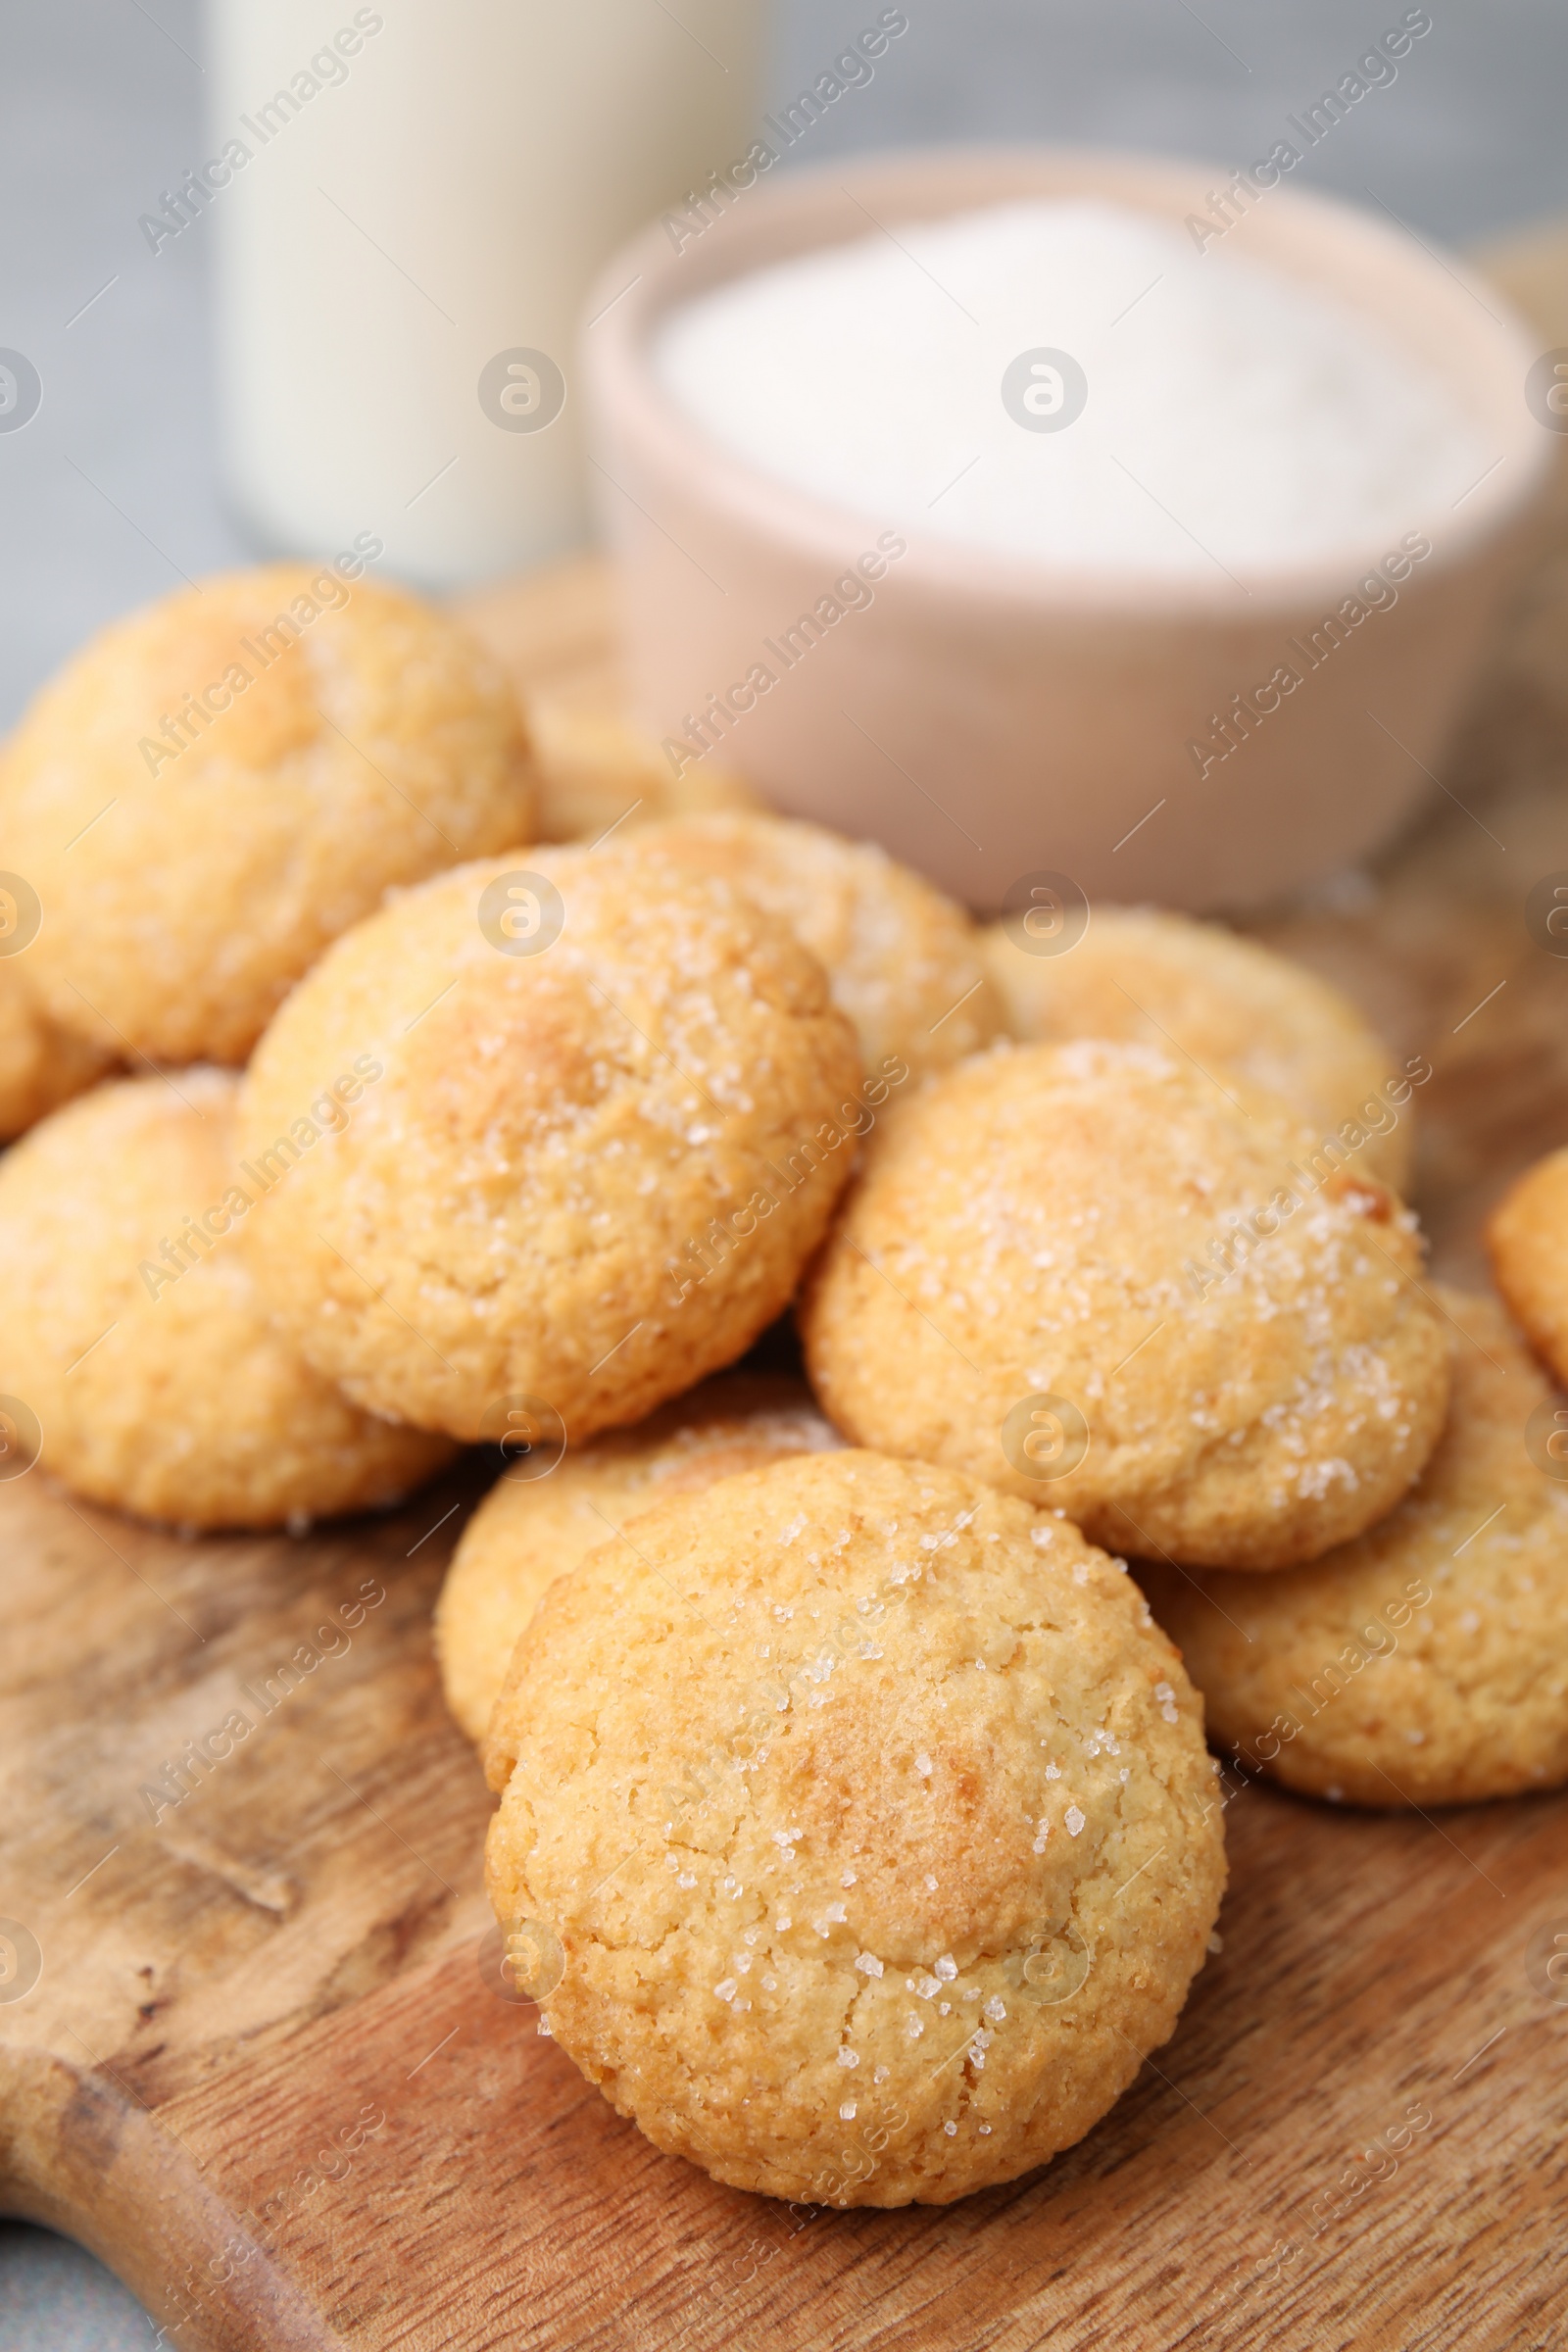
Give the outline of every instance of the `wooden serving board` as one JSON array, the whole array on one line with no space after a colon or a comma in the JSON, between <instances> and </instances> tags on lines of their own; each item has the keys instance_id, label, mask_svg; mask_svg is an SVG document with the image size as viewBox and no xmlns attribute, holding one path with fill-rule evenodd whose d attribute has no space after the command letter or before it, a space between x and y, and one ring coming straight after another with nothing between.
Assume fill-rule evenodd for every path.
<instances>
[{"instance_id":1,"label":"wooden serving board","mask_svg":"<svg viewBox=\"0 0 1568 2352\"><path fill-rule=\"evenodd\" d=\"M749 2198L657 2153L584 2083L525 2007L503 1997L479 1865L492 1799L440 1700L428 1628L436 1587L483 1474L470 1462L400 1514L293 1540L180 1541L72 1501L37 1475L0 1485L0 2209L53 2225L96 2249L182 2347L717 2350L1009 2352L1027 2347L1507 2348L1560 2344L1568 2330L1568 2266L1559 2223L1568 2162L1568 1988L1547 1972L1568 1924L1568 1795L1423 1816L1351 1817L1242 1783L1226 1813L1233 1875L1222 1936L1173 2038L1093 2134L1039 2175L950 2208L844 2214ZM1256 928L1349 987L1402 1052L1426 1054L1418 1193L1441 1274L1476 1281L1479 1218L1513 1171L1568 1135L1568 965L1531 936L1524 913L1532 885L1568 863L1568 500L1562 500L1430 820L1373 875ZM1552 342L1568 340L1568 258L1561 243L1517 248L1497 265ZM577 571L566 662L592 661L594 587Z\"/></svg>"}]
</instances>

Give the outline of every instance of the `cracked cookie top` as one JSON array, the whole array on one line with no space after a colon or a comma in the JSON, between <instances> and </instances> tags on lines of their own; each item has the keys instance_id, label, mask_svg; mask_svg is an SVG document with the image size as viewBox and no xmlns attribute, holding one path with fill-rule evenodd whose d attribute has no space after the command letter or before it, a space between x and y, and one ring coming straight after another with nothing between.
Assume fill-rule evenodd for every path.
<instances>
[{"instance_id":1,"label":"cracked cookie top","mask_svg":"<svg viewBox=\"0 0 1568 2352\"><path fill-rule=\"evenodd\" d=\"M1441 1428L1449 1377L1442 1325L1419 1281L1422 1249L1411 1213L1273 1095L1229 1075L1222 1083L1151 1047L1084 1042L993 1049L898 1102L867 1144L864 1164L808 1285L800 1314L809 1375L823 1409L852 1442L970 1471L1068 1514L1095 1542L1190 1564L1271 1570L1309 1560L1383 1517L1417 1478Z\"/></svg>"},{"instance_id":2,"label":"cracked cookie top","mask_svg":"<svg viewBox=\"0 0 1568 2352\"><path fill-rule=\"evenodd\" d=\"M449 614L341 560L339 566L282 563L208 578L103 628L36 696L0 757L0 821L8 862L39 895L44 921L28 954L28 985L57 1025L102 1048L172 1063L243 1063L276 1006L333 938L376 907L385 890L528 839L533 811L533 761L514 698L496 662Z\"/></svg>"},{"instance_id":3,"label":"cracked cookie top","mask_svg":"<svg viewBox=\"0 0 1568 2352\"><path fill-rule=\"evenodd\" d=\"M246 1229L252 1261L275 1312L308 1357L368 1408L469 1440L501 1437L514 1406L544 1407L575 1445L601 1429L632 1422L736 1357L784 1309L824 1229L879 1093L864 1080L853 1029L830 1002L825 973L787 927L717 879L650 870L633 833L625 847L553 849L457 869L396 899L334 945L287 1001L259 1047L241 1091L241 1150L265 1171L282 1171ZM351 1123L325 1137L312 1133L311 1104L339 1069L363 1066L369 1075Z\"/></svg>"},{"instance_id":4,"label":"cracked cookie top","mask_svg":"<svg viewBox=\"0 0 1568 2352\"><path fill-rule=\"evenodd\" d=\"M1089 2131L1172 2029L1213 1924L1225 1876L1220 1814L1196 1693L1132 1580L1065 1521L959 1474L849 1450L798 1456L656 1506L552 1589L523 1637L487 1740L487 1769L503 1799L487 1846L496 1914L536 1960L548 2028L581 2068L659 2145L748 2190L843 2204L943 2202L1031 2169Z\"/></svg>"},{"instance_id":5,"label":"cracked cookie top","mask_svg":"<svg viewBox=\"0 0 1568 2352\"><path fill-rule=\"evenodd\" d=\"M469 1740L482 1740L520 1634L555 1577L568 1573L632 1517L671 1494L697 1492L722 1478L797 1452L836 1448L842 1442L815 1408L804 1383L783 1375L740 1373L710 1379L631 1428L610 1432L570 1451L543 1476L532 1453L511 1461L465 1529L444 1583L435 1616L435 1640L447 1704Z\"/></svg>"}]
</instances>

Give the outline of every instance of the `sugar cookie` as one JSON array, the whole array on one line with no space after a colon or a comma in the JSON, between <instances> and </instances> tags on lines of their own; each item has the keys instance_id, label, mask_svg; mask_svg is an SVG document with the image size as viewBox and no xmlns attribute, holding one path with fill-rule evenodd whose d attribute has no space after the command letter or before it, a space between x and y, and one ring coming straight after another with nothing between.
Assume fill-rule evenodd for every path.
<instances>
[{"instance_id":1,"label":"sugar cookie","mask_svg":"<svg viewBox=\"0 0 1568 2352\"><path fill-rule=\"evenodd\" d=\"M1352 1168L1403 1192L1410 1174L1413 1084L1348 1000L1307 968L1221 926L1155 909L1096 906L1082 936L1064 950L1055 908L1049 911L1037 940L1027 930L1031 909L984 934L987 963L1005 1001L1013 1036L1029 1042L1066 1043L1085 1037L1147 1045L1188 1057L1222 1081L1227 1068L1285 1097L1323 1141L1334 1135L1348 1148Z\"/></svg>"},{"instance_id":2,"label":"sugar cookie","mask_svg":"<svg viewBox=\"0 0 1568 2352\"><path fill-rule=\"evenodd\" d=\"M860 1452L803 1455L661 1503L554 1586L519 1642L517 1675L496 1709L486 1759L502 1800L486 1846L489 1895L564 2051L656 2144L749 2191L842 2205L942 2203L1031 2170L1086 2133L1171 2032L1205 1949L1225 1881L1220 1809L1197 1696L1131 1579L1064 1523L964 1476Z\"/></svg>"},{"instance_id":3,"label":"sugar cookie","mask_svg":"<svg viewBox=\"0 0 1568 2352\"><path fill-rule=\"evenodd\" d=\"M538 790L537 837L545 842L594 841L610 829L636 826L666 816L758 807L757 796L737 774L704 759L676 774L655 736L637 723L631 711L618 646L612 568L604 556L584 557L473 592L458 601L455 612L504 667L518 696L536 755Z\"/></svg>"},{"instance_id":4,"label":"sugar cookie","mask_svg":"<svg viewBox=\"0 0 1568 2352\"><path fill-rule=\"evenodd\" d=\"M1106 1546L1235 1568L1277 1568L1314 1557L1390 1510L1420 1471L1442 1423L1449 1375L1440 1320L1413 1281L1422 1261L1412 1219L1382 1187L1331 1166L1280 1099L1233 1079L1223 1093L1187 1065L1141 1047L1086 1044L997 1049L893 1106L806 1294L801 1318L809 1373L825 1411L854 1442L967 1469L1064 1511Z\"/></svg>"},{"instance_id":5,"label":"sugar cookie","mask_svg":"<svg viewBox=\"0 0 1568 2352\"><path fill-rule=\"evenodd\" d=\"M1494 1301L1450 1293L1453 1393L1445 1431L1420 1482L1387 1519L1313 1564L1275 1577L1183 1576L1158 1564L1139 1569L1158 1620L1183 1649L1188 1670L1202 1690L1213 1740L1292 1788L1370 1807L1465 1803L1568 1782L1568 1423L1567 1418Z\"/></svg>"},{"instance_id":6,"label":"sugar cookie","mask_svg":"<svg viewBox=\"0 0 1568 2352\"><path fill-rule=\"evenodd\" d=\"M136 1050L156 1060L242 1062L278 1003L330 940L374 907L387 888L528 838L532 809L530 760L513 694L495 663L454 621L407 593L326 567L285 564L211 578L104 629L39 693L0 759L0 833L7 860L38 895L44 919L28 955L28 982L56 1021L113 1053Z\"/></svg>"},{"instance_id":7,"label":"sugar cookie","mask_svg":"<svg viewBox=\"0 0 1568 2352\"><path fill-rule=\"evenodd\" d=\"M789 1454L839 1446L841 1440L815 1409L803 1383L781 1376L739 1374L710 1379L630 1430L607 1433L534 1477L543 1456L522 1458L501 1477L468 1523L453 1558L434 1616L436 1645L448 1706L471 1741L481 1740L519 1636L552 1580L568 1572L628 1520L668 1494L697 1493L716 1480Z\"/></svg>"},{"instance_id":8,"label":"sugar cookie","mask_svg":"<svg viewBox=\"0 0 1568 2352\"><path fill-rule=\"evenodd\" d=\"M638 844L645 856L664 856L693 870L719 874L790 924L828 972L834 1001L858 1030L867 1070L886 1072L899 1062L915 1075L950 1066L1004 1033L1004 1004L981 957L979 932L966 911L872 843L854 843L818 825L762 814L704 816L648 827Z\"/></svg>"},{"instance_id":9,"label":"sugar cookie","mask_svg":"<svg viewBox=\"0 0 1568 2352\"><path fill-rule=\"evenodd\" d=\"M560 1417L573 1446L605 1427L632 1422L738 1355L783 1308L823 1230L870 1110L853 1031L829 1002L824 973L783 925L717 881L665 872L654 888L634 847L530 851L527 863L466 866L403 897L337 943L283 1007L253 1059L242 1099L242 1153L257 1164L300 1161L246 1226L247 1245L271 1302L307 1356L364 1405L469 1440L500 1436L512 1400L533 1398ZM348 1132L316 1141L308 1106L363 1055L380 1071Z\"/></svg>"},{"instance_id":10,"label":"sugar cookie","mask_svg":"<svg viewBox=\"0 0 1568 2352\"><path fill-rule=\"evenodd\" d=\"M452 1455L450 1443L357 1410L271 1328L233 1232L256 1189L235 1166L232 1074L201 1069L109 1083L47 1118L0 1160L0 1256L7 1301L0 1323L0 1392L20 1401L41 1432L41 1466L88 1497L154 1519L206 1528L262 1527L384 1504L420 1484Z\"/></svg>"},{"instance_id":11,"label":"sugar cookie","mask_svg":"<svg viewBox=\"0 0 1568 2352\"><path fill-rule=\"evenodd\" d=\"M1517 1180L1491 1216L1486 1229L1486 1241L1494 1278L1502 1297L1528 1338L1558 1380L1568 1384L1568 1148L1545 1155Z\"/></svg>"},{"instance_id":12,"label":"sugar cookie","mask_svg":"<svg viewBox=\"0 0 1568 2352\"><path fill-rule=\"evenodd\" d=\"M757 797L737 775L702 763L675 778L657 742L638 729L630 717L617 672L595 670L526 693L521 697L538 761L540 839L593 841L612 828L634 828L666 816L755 808Z\"/></svg>"}]
</instances>

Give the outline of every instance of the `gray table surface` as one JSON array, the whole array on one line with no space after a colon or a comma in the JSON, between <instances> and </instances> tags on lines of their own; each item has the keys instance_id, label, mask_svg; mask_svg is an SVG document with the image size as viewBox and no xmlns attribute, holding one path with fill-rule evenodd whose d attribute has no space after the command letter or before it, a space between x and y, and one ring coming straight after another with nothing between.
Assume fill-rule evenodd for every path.
<instances>
[{"instance_id":1,"label":"gray table surface","mask_svg":"<svg viewBox=\"0 0 1568 2352\"><path fill-rule=\"evenodd\" d=\"M0 439L0 726L91 627L197 573L252 555L224 507L217 466L206 316L206 257L200 229L153 257L138 238L135 217L199 155L201 24L198 0L0 0L0 344L27 352L46 381L47 401L28 430ZM1292 114L1349 69L1370 38L1404 15L1403 0L905 0L910 31L815 130L810 155L939 138L1073 138L1238 163L1267 151ZM1459 242L1568 208L1568 150L1559 122L1568 67L1568 13L1558 0L1430 0L1433 29L1409 54L1395 85L1372 92L1304 164L1300 177L1356 199L1373 193L1424 235ZM0 2352L114 2352L152 2344L157 2330L133 2299L85 2253L45 2231L0 2223ZM793 95L880 8L881 0L781 0L775 11L773 97Z\"/></svg>"}]
</instances>

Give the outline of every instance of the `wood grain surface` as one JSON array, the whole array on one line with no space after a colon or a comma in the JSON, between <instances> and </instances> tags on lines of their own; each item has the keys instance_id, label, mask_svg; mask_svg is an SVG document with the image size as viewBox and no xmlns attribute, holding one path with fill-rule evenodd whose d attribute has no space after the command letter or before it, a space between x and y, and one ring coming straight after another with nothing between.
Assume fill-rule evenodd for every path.
<instances>
[{"instance_id":1,"label":"wood grain surface","mask_svg":"<svg viewBox=\"0 0 1568 2352\"><path fill-rule=\"evenodd\" d=\"M1023 2347L1509 2348L1559 2345L1568 2333L1568 2266L1560 2225L1568 2160L1568 1989L1547 1969L1568 1925L1568 1796L1425 1815L1347 1816L1240 1780L1226 1788L1232 1876L1222 1936L1173 2038L1093 2134L1039 2175L949 2209L845 2213L754 2200L657 2153L606 2106L502 1985L478 1871L492 1799L440 1700L428 1627L435 1590L484 1472L469 1462L399 1514L290 1539L185 1542L76 1503L36 1475L0 1485L0 2208L69 2230L108 2260L180 2346L794 2352L1022 2352ZM1513 1171L1568 1135L1568 963L1526 916L1532 888L1568 867L1568 576L1563 499L1427 821L1380 865L1255 928L1349 987L1402 1051L1427 1054L1417 1196L1445 1277L1479 1280L1478 1220ZM1551 342L1567 332L1568 247L1539 240L1494 262ZM588 664L604 587L574 570L562 658Z\"/></svg>"}]
</instances>

